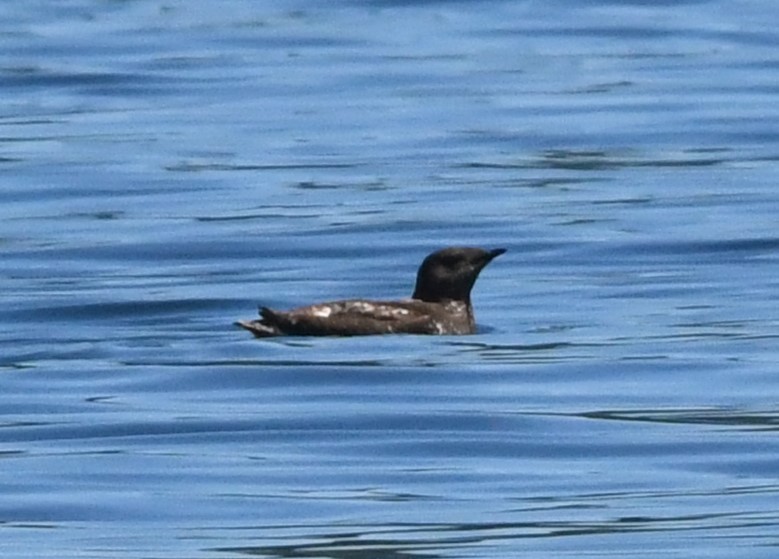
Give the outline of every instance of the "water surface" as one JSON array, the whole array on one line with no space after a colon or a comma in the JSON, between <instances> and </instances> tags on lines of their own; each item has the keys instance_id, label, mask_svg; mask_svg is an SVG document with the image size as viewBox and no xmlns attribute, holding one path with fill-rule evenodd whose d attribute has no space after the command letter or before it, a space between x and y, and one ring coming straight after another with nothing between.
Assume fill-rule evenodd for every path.
<instances>
[{"instance_id":1,"label":"water surface","mask_svg":"<svg viewBox=\"0 0 779 559\"><path fill-rule=\"evenodd\" d=\"M772 3L755 1L354 2L115 2L81 1L5 3L0 9L0 177L0 488L0 551L4 557L68 558L413 557L586 557L773 558L778 544L777 407L777 206L779 39ZM480 332L470 337L394 337L255 340L231 323L254 315L258 303L281 308L335 297L408 297L418 264L428 252L453 243L509 249L484 272L473 294Z\"/></svg>"}]
</instances>

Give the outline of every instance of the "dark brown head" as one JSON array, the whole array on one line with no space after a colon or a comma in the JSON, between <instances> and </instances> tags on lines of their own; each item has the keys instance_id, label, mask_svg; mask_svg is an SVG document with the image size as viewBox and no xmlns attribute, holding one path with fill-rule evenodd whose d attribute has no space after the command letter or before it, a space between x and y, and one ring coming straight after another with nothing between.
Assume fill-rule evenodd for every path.
<instances>
[{"instance_id":1,"label":"dark brown head","mask_svg":"<svg viewBox=\"0 0 779 559\"><path fill-rule=\"evenodd\" d=\"M507 249L496 249L488 251L479 248L463 247L450 247L435 252L426 257L418 271L415 289L412 298L428 302L439 302L447 300L462 301L470 304L470 292L481 270L496 257L504 253Z\"/></svg>"}]
</instances>

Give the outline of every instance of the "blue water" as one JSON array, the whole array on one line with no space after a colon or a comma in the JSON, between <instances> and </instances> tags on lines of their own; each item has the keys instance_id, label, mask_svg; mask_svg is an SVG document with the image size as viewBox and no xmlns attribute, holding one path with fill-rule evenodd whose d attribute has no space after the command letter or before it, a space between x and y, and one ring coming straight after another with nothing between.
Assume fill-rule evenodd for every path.
<instances>
[{"instance_id":1,"label":"blue water","mask_svg":"<svg viewBox=\"0 0 779 559\"><path fill-rule=\"evenodd\" d=\"M237 558L574 557L775 558L779 544L779 314L775 298L779 287L779 16L772 1L429 1L249 2L68 0L0 3L0 555L5 558ZM480 331L476 336L254 339L231 323L255 316L257 304L283 308L336 297L408 297L421 258L434 249L457 243L509 250L482 273L473 295Z\"/></svg>"}]
</instances>

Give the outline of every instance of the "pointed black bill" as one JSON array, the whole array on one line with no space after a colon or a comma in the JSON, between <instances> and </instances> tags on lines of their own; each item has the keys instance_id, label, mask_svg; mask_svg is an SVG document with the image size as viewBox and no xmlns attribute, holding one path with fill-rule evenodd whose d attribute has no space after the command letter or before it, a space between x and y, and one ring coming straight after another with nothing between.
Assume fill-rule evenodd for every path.
<instances>
[{"instance_id":1,"label":"pointed black bill","mask_svg":"<svg viewBox=\"0 0 779 559\"><path fill-rule=\"evenodd\" d=\"M497 248L499 249L494 249L490 251L489 252L490 256L490 260L494 259L494 258L503 254L508 250L504 248Z\"/></svg>"}]
</instances>

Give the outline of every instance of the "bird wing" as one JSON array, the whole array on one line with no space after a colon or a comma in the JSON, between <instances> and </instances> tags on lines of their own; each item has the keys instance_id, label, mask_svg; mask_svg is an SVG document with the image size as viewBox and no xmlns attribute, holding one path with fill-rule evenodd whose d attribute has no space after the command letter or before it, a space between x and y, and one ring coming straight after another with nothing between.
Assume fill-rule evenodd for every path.
<instances>
[{"instance_id":1,"label":"bird wing","mask_svg":"<svg viewBox=\"0 0 779 559\"><path fill-rule=\"evenodd\" d=\"M426 303L418 301L388 302L353 300L347 300L320 304L298 308L288 312L280 312L265 308L261 309L263 322L287 334L308 335L338 335L342 336L399 333L410 333L421 334L438 333L436 321L432 318Z\"/></svg>"}]
</instances>

